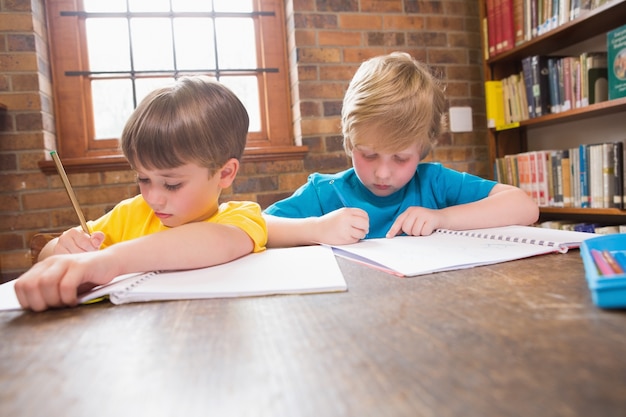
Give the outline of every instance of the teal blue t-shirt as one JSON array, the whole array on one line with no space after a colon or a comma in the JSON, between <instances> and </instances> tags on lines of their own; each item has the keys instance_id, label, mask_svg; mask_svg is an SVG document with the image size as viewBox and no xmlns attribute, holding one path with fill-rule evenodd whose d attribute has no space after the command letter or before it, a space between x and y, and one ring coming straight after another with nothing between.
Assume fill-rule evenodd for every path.
<instances>
[{"instance_id":1,"label":"teal blue t-shirt","mask_svg":"<svg viewBox=\"0 0 626 417\"><path fill-rule=\"evenodd\" d=\"M274 216L292 218L319 217L346 206L360 208L367 212L370 220L370 227L367 238L383 238L397 217L408 208L414 206L436 209L473 202L485 198L496 184L496 182L447 168L438 163L420 163L411 181L395 193L385 197L376 196L361 183L353 168L334 174L325 174L315 173L310 175L307 182L286 199L277 202L267 208L264 213Z\"/></svg>"}]
</instances>

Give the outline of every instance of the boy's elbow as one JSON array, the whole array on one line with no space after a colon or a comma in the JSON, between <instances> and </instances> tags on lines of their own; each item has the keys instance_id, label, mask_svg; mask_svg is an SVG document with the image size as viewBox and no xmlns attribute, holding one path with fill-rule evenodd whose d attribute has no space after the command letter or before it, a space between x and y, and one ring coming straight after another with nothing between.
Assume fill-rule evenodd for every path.
<instances>
[{"instance_id":1,"label":"boy's elbow","mask_svg":"<svg viewBox=\"0 0 626 417\"><path fill-rule=\"evenodd\" d=\"M520 206L523 207L524 219L523 223L528 225L536 223L539 220L540 212L537 202L530 197L524 192L520 190L524 195L525 202Z\"/></svg>"}]
</instances>

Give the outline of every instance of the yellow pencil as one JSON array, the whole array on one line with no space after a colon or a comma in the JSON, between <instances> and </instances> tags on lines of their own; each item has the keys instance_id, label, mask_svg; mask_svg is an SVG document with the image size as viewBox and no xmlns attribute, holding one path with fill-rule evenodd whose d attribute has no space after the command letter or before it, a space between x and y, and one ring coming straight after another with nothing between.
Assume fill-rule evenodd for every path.
<instances>
[{"instance_id":1,"label":"yellow pencil","mask_svg":"<svg viewBox=\"0 0 626 417\"><path fill-rule=\"evenodd\" d=\"M51 151L50 154L56 164L57 170L61 178L74 209L79 219L82 228L85 233L90 234L89 230L86 223L83 213L79 206L78 201L62 164L58 155L56 151Z\"/></svg>"}]
</instances>

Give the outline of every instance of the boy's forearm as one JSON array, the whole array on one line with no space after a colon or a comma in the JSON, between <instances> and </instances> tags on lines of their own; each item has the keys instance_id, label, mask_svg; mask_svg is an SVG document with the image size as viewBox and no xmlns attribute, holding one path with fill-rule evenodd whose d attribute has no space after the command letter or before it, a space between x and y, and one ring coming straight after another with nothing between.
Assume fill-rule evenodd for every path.
<instances>
[{"instance_id":1,"label":"boy's forearm","mask_svg":"<svg viewBox=\"0 0 626 417\"><path fill-rule=\"evenodd\" d=\"M489 196L486 198L475 202L463 205L453 206L444 209L447 220L445 228L456 230L481 228L492 227L498 227L508 225L529 225L537 221L539 213L536 203L531 199L520 189L509 188Z\"/></svg>"},{"instance_id":2,"label":"boy's forearm","mask_svg":"<svg viewBox=\"0 0 626 417\"><path fill-rule=\"evenodd\" d=\"M285 247L309 245L318 243L316 232L316 218L304 218L298 219L278 217L264 214L268 230L268 247Z\"/></svg>"},{"instance_id":3,"label":"boy's forearm","mask_svg":"<svg viewBox=\"0 0 626 417\"><path fill-rule=\"evenodd\" d=\"M251 238L242 230L234 226L206 223L192 223L110 246L102 251L107 253L109 259L113 259L116 267L116 275L128 273L155 270L192 269L211 266L228 262L252 252L254 248L254 244Z\"/></svg>"}]
</instances>

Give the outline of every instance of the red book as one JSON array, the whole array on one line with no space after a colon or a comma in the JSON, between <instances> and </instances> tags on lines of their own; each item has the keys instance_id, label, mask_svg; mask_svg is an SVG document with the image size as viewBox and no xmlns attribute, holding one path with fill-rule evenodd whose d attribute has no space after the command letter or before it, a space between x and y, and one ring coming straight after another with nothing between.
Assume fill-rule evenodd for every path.
<instances>
[{"instance_id":1,"label":"red book","mask_svg":"<svg viewBox=\"0 0 626 417\"><path fill-rule=\"evenodd\" d=\"M487 31L488 43L488 51L489 57L494 57L496 54L496 45L497 41L496 36L496 23L495 4L495 0L486 0Z\"/></svg>"},{"instance_id":2,"label":"red book","mask_svg":"<svg viewBox=\"0 0 626 417\"><path fill-rule=\"evenodd\" d=\"M502 47L501 52L507 51L511 49L515 46L515 24L514 15L513 0L497 0L502 2L502 17L501 21L502 29Z\"/></svg>"}]
</instances>

